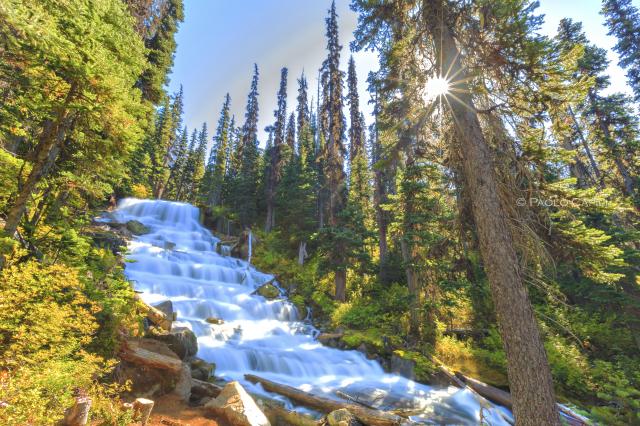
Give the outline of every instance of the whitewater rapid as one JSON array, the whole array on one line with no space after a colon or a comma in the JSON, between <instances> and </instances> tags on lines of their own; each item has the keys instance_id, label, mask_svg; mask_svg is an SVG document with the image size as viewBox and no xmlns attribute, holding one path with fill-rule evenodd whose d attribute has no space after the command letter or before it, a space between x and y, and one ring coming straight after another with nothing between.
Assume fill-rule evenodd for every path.
<instances>
[{"instance_id":1,"label":"whitewater rapid","mask_svg":"<svg viewBox=\"0 0 640 426\"><path fill-rule=\"evenodd\" d=\"M412 420L429 424L476 424L505 425L512 415L506 409L481 403L473 393L453 387L433 388L384 371L379 363L368 359L360 351L345 351L323 346L316 340L317 330L299 317L295 307L284 298L270 301L253 293L256 288L274 277L259 271L244 261L216 253L219 240L200 224L198 208L188 204L158 200L141 200L128 198L121 201L114 215L119 222L138 220L149 228L150 233L136 237L129 243L125 274L146 303L153 304L171 300L178 317L173 326L190 328L198 338L198 357L216 364L215 376L228 380L238 380L250 391L266 394L260 385L251 384L244 379L244 374L253 374L306 391L338 399L334 391L339 390L381 409L403 408L420 411ZM216 325L205 322L207 318L221 318L225 323ZM296 408L286 401L289 408Z\"/></svg>"}]
</instances>

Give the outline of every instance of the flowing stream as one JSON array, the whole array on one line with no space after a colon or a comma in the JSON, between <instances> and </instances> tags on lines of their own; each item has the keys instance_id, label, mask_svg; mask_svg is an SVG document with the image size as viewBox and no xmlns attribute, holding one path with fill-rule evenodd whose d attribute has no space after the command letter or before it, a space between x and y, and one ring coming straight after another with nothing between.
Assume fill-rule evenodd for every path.
<instances>
[{"instance_id":1,"label":"flowing stream","mask_svg":"<svg viewBox=\"0 0 640 426\"><path fill-rule=\"evenodd\" d=\"M324 346L316 340L317 330L299 317L295 307L284 298L270 301L253 293L255 289L274 277L257 270L244 261L216 253L217 239L199 223L199 210L186 203L132 199L123 199L114 213L118 221L138 220L150 229L150 233L137 237L130 242L128 260L125 272L145 302L154 304L171 299L178 319L173 325L189 327L198 337L199 357L216 364L215 375L226 380L238 380L250 391L266 394L262 387L245 381L244 374L253 374L306 391L338 399L334 391L338 390L382 409L402 408L419 411L411 419L425 424L504 425L512 415L506 409L481 403L473 393L453 387L436 388L414 382L398 375L386 373L378 362L366 358L361 352L340 350ZM224 324L213 325L204 320L210 317L222 319ZM298 409L285 400L289 407Z\"/></svg>"}]
</instances>

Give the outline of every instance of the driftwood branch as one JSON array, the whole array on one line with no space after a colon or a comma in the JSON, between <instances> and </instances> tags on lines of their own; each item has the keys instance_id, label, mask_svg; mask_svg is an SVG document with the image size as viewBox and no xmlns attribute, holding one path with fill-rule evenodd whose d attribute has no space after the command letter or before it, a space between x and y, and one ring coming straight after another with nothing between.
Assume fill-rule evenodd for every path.
<instances>
[{"instance_id":1,"label":"driftwood branch","mask_svg":"<svg viewBox=\"0 0 640 426\"><path fill-rule=\"evenodd\" d=\"M263 378L253 375L245 375L245 378L252 383L260 383L266 391L274 392L289 398L303 405L314 408L326 413L344 408L348 410L363 423L373 426L391 426L398 425L405 419L392 413L369 408L359 405L314 395L297 389L287 385L279 384Z\"/></svg>"}]
</instances>

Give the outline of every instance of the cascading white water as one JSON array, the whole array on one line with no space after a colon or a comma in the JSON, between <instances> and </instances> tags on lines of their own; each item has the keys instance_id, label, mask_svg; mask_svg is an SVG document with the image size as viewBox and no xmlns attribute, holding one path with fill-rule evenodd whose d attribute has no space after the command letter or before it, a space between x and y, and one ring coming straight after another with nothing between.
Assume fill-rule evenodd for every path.
<instances>
[{"instance_id":1,"label":"cascading white water","mask_svg":"<svg viewBox=\"0 0 640 426\"><path fill-rule=\"evenodd\" d=\"M452 387L436 389L383 371L379 363L368 359L359 351L345 351L322 346L315 338L317 330L299 319L295 307L285 299L270 301L253 293L255 289L274 277L256 270L245 261L217 254L215 250L218 240L199 223L199 210L191 205L178 202L126 199L121 201L115 215L118 221L139 220L152 231L136 238L129 244L129 254L125 272L145 302L152 304L171 299L179 319L174 325L190 327L198 337L199 357L216 364L216 376L240 381L251 392L265 393L263 389L244 380L244 374L254 374L310 392L337 399L334 391L339 390L383 409L402 408L422 411L411 420L431 424L479 424L504 425L512 416L505 408L483 405L473 393ZM212 325L204 320L209 317L224 319L224 324Z\"/></svg>"}]
</instances>

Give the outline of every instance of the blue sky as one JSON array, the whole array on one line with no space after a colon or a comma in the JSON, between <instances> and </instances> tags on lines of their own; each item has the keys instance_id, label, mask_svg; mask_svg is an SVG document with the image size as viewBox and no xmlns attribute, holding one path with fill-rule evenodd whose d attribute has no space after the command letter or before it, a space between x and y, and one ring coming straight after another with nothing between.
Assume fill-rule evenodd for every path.
<instances>
[{"instance_id":1,"label":"blue sky","mask_svg":"<svg viewBox=\"0 0 640 426\"><path fill-rule=\"evenodd\" d=\"M325 19L331 0L185 0L185 19L177 35L178 45L169 90L173 92L183 85L185 97L185 124L191 129L207 122L211 134L214 130L225 94L229 92L232 99L232 111L240 125L244 120L244 110L254 62L258 64L261 73L259 87L260 139L263 144L265 139L263 128L272 122L281 67L289 67L288 95L289 112L294 108L297 91L297 79L304 70L309 82L311 94L315 97L317 72L325 56ZM616 40L608 35L600 14L601 0L540 0L539 13L545 14L545 22L541 31L545 34L553 35L560 19L566 16L583 23L585 32L592 42L609 50L611 83L611 91L629 91L623 71L616 66L617 57L611 49ZM349 0L335 0L339 17L340 39L343 46L342 64L345 71L349 55L349 43L357 23L357 16L349 8ZM359 79L361 106L367 114L372 106L367 105L366 78L369 71L377 69L377 56L370 52L354 53ZM640 0L633 0L633 4L640 6Z\"/></svg>"}]
</instances>

